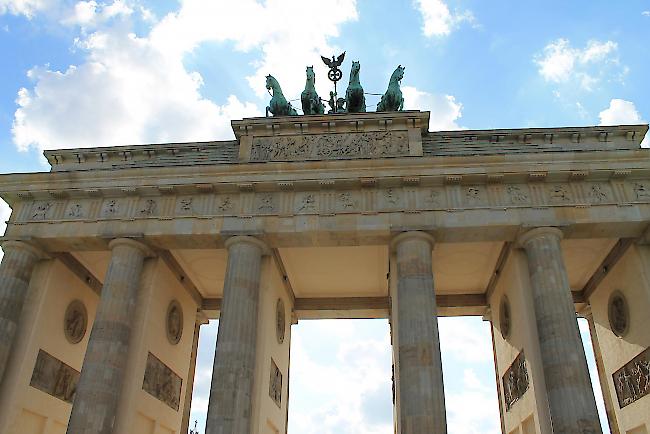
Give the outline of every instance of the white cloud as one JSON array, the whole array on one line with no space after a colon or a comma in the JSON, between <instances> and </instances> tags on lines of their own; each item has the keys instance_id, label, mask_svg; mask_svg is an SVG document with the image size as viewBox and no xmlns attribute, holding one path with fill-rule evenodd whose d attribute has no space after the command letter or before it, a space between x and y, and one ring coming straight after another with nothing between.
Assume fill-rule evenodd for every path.
<instances>
[{"instance_id":1,"label":"white cloud","mask_svg":"<svg viewBox=\"0 0 650 434\"><path fill-rule=\"evenodd\" d=\"M229 3L227 7L217 2L185 0L178 12L169 14L154 26L149 34L140 37L127 32L130 25L126 19L135 8L120 0L107 4L91 1L78 1L61 22L82 27L81 35L76 41L76 48L86 52L86 62L60 71L36 66L28 74L34 83L33 88L19 90L13 128L14 141L20 150L32 146L41 148L122 145L150 142L217 139L231 137L229 122L233 118L262 115L259 108L232 95L220 105L201 96L202 77L196 72L188 71L183 64L184 57L202 43L232 41L240 51L260 50L254 73L246 79L260 97L266 95L265 76L272 71L283 87L287 99L298 97L304 85L304 62L313 63L322 78L327 74L318 55L336 51L327 40L338 35L340 24L357 18L356 0L270 0L263 4L248 0ZM144 20L146 11L139 9ZM93 29L89 35L83 31Z\"/></svg>"},{"instance_id":2,"label":"white cloud","mask_svg":"<svg viewBox=\"0 0 650 434\"><path fill-rule=\"evenodd\" d=\"M74 25L78 25L85 29L92 28L113 18L120 17L126 17L132 14L134 11L132 7L122 0L115 0L112 4L98 3L93 0L88 1L78 1L73 8L66 12L66 16L61 20L63 24Z\"/></svg>"},{"instance_id":3,"label":"white cloud","mask_svg":"<svg viewBox=\"0 0 650 434\"><path fill-rule=\"evenodd\" d=\"M59 3L58 0L0 0L0 15L7 13L15 15L23 15L26 17L31 19L35 14L52 8Z\"/></svg>"},{"instance_id":4,"label":"white cloud","mask_svg":"<svg viewBox=\"0 0 650 434\"><path fill-rule=\"evenodd\" d=\"M496 434L500 433L499 411L497 398L494 388L487 387L472 369L464 369L462 387L449 391L446 395L446 406L448 417L448 432L456 434Z\"/></svg>"},{"instance_id":5,"label":"white cloud","mask_svg":"<svg viewBox=\"0 0 650 434\"><path fill-rule=\"evenodd\" d=\"M601 42L595 40L589 41L583 49L572 47L569 40L561 38L550 43L544 48L543 53L535 56L534 61L538 66L538 72L547 81L555 83L568 83L576 82L585 90L591 91L610 72L616 71L619 80L625 76L627 69L620 66L620 62L617 56L618 44L612 41Z\"/></svg>"},{"instance_id":6,"label":"white cloud","mask_svg":"<svg viewBox=\"0 0 650 434\"><path fill-rule=\"evenodd\" d=\"M650 17L650 11L643 11L642 14L643 16Z\"/></svg>"},{"instance_id":7,"label":"white cloud","mask_svg":"<svg viewBox=\"0 0 650 434\"><path fill-rule=\"evenodd\" d=\"M429 37L446 36L450 34L452 30L461 23L466 21L472 23L475 19L471 11L465 11L452 13L444 0L414 0L415 5L421 14L423 19L423 26L422 30L425 36Z\"/></svg>"},{"instance_id":8,"label":"white cloud","mask_svg":"<svg viewBox=\"0 0 650 434\"><path fill-rule=\"evenodd\" d=\"M640 114L637 110L634 103L632 102L621 99L612 99L608 108L599 113L600 125L611 125L634 124L642 123L642 118Z\"/></svg>"},{"instance_id":9,"label":"white cloud","mask_svg":"<svg viewBox=\"0 0 650 434\"><path fill-rule=\"evenodd\" d=\"M339 49L328 42L330 38L338 36L340 24L358 19L355 0L268 0L262 4L252 0L240 0L225 7L222 3L199 0L185 0L179 12L167 15L152 32L152 42L163 49L186 53L202 43L209 41L233 41L239 51L261 50L261 58L255 61L255 73L245 78L260 97L266 95L265 76L271 73L278 79L288 100L298 97L304 86L304 69L306 64L313 64L318 78L326 78L327 70L320 59L321 54L339 54Z\"/></svg>"},{"instance_id":10,"label":"white cloud","mask_svg":"<svg viewBox=\"0 0 650 434\"><path fill-rule=\"evenodd\" d=\"M410 86L402 86L402 91L405 103L405 110L427 110L431 111L429 128L431 131L450 130L454 130L462 128L457 123L458 119L462 116L462 103L456 101L455 97L450 95L431 94Z\"/></svg>"},{"instance_id":11,"label":"white cloud","mask_svg":"<svg viewBox=\"0 0 650 434\"><path fill-rule=\"evenodd\" d=\"M199 74L187 71L182 62L182 57L161 51L148 38L142 38L113 29L98 31L77 42L77 46L87 52L87 61L79 66L70 66L65 72L36 67L27 74L36 83L33 89L22 88L19 92L13 128L14 142L22 151L32 145L40 148L126 145L166 141L209 140L232 136L229 123L232 118L261 115L255 104L241 102L234 96L230 96L225 104L220 106L202 97L200 91L202 80Z\"/></svg>"},{"instance_id":12,"label":"white cloud","mask_svg":"<svg viewBox=\"0 0 650 434\"><path fill-rule=\"evenodd\" d=\"M646 122L638 111L634 103L632 102L621 99L612 99L608 108L599 113L600 125L624 125L646 123ZM650 147L650 138L647 134L641 145L643 147Z\"/></svg>"},{"instance_id":13,"label":"white cloud","mask_svg":"<svg viewBox=\"0 0 650 434\"><path fill-rule=\"evenodd\" d=\"M4 235L6 228L6 221L8 220L11 213L11 209L7 203L4 200L0 199L0 235ZM3 252L0 247L0 261L3 256Z\"/></svg>"}]
</instances>

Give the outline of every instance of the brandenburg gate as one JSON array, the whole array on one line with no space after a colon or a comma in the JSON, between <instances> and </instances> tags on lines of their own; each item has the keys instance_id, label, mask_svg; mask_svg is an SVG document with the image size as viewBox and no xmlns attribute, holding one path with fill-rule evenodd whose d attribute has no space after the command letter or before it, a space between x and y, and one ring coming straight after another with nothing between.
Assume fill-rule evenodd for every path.
<instances>
[{"instance_id":1,"label":"brandenburg gate","mask_svg":"<svg viewBox=\"0 0 650 434\"><path fill-rule=\"evenodd\" d=\"M187 432L199 328L209 319L220 318L207 418L206 434L286 434L291 325L304 318L389 318L393 351L395 432L407 434L447 433L437 316L479 315L491 323L502 432L506 434L602 433L576 317L588 319L610 430L617 434L648 434L650 423L650 151L639 148L648 125L430 132L428 111L397 111L242 119L231 122L237 140L45 151L51 172L0 175L0 194L13 210L1 245L5 251L0 270L0 432L8 434L174 434Z\"/></svg>"}]
</instances>

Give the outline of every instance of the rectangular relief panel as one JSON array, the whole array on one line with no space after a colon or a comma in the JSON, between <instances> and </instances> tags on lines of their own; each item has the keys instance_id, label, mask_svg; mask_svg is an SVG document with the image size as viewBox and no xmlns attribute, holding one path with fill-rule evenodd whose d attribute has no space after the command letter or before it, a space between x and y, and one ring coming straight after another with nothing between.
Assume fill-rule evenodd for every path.
<instances>
[{"instance_id":1,"label":"rectangular relief panel","mask_svg":"<svg viewBox=\"0 0 650 434\"><path fill-rule=\"evenodd\" d=\"M529 387L529 380L524 353L522 350L505 373L502 380L505 405L506 407L506 411L509 411L516 402L522 397Z\"/></svg>"},{"instance_id":2,"label":"rectangular relief panel","mask_svg":"<svg viewBox=\"0 0 650 434\"><path fill-rule=\"evenodd\" d=\"M150 352L149 352L146 366L142 389L174 410L178 411L179 407L182 385L182 378L175 373L166 365Z\"/></svg>"},{"instance_id":3,"label":"rectangular relief panel","mask_svg":"<svg viewBox=\"0 0 650 434\"><path fill-rule=\"evenodd\" d=\"M380 131L355 133L323 134L262 137L254 137L252 145L250 162L325 160L379 158L405 156L409 155L408 131Z\"/></svg>"},{"instance_id":4,"label":"rectangular relief panel","mask_svg":"<svg viewBox=\"0 0 650 434\"><path fill-rule=\"evenodd\" d=\"M277 406L281 408L282 394L282 374L273 359L271 359L270 381L269 386L269 394Z\"/></svg>"},{"instance_id":5,"label":"rectangular relief panel","mask_svg":"<svg viewBox=\"0 0 650 434\"><path fill-rule=\"evenodd\" d=\"M69 403L72 403L80 375L80 373L68 365L43 350L39 351L30 384L31 386L48 394Z\"/></svg>"},{"instance_id":6,"label":"rectangular relief panel","mask_svg":"<svg viewBox=\"0 0 650 434\"><path fill-rule=\"evenodd\" d=\"M612 375L620 408L622 408L649 394L650 394L650 348L647 348Z\"/></svg>"}]
</instances>

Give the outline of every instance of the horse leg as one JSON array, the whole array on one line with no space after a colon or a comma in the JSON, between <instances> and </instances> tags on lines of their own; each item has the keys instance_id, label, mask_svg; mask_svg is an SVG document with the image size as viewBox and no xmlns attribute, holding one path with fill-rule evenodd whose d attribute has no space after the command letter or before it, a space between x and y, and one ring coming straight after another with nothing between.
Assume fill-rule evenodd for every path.
<instances>
[{"instance_id":1,"label":"horse leg","mask_svg":"<svg viewBox=\"0 0 650 434\"><path fill-rule=\"evenodd\" d=\"M266 106L266 117L269 117L270 107L268 106Z\"/></svg>"}]
</instances>

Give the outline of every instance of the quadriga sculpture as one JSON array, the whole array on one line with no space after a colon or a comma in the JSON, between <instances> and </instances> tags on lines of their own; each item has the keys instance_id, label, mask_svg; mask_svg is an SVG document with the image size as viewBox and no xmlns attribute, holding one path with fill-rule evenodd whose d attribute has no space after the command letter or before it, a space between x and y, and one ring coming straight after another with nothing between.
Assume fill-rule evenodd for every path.
<instances>
[{"instance_id":1,"label":"quadriga sculpture","mask_svg":"<svg viewBox=\"0 0 650 434\"><path fill-rule=\"evenodd\" d=\"M266 108L266 116L268 117L270 112L274 116L296 116L297 112L286 99L283 94L280 86L277 80L273 76L269 75L266 78L266 89L272 91L272 98Z\"/></svg>"},{"instance_id":2,"label":"quadriga sculpture","mask_svg":"<svg viewBox=\"0 0 650 434\"><path fill-rule=\"evenodd\" d=\"M315 74L312 66L308 66L306 69L306 83L304 91L301 94L301 100L303 112L305 115L318 114L324 114L325 107L317 93L315 87Z\"/></svg>"},{"instance_id":3,"label":"quadriga sculpture","mask_svg":"<svg viewBox=\"0 0 650 434\"><path fill-rule=\"evenodd\" d=\"M377 107L377 111L399 111L403 110L404 100L400 87L400 82L404 75L405 68L399 65L392 74L389 83L387 91L382 97Z\"/></svg>"},{"instance_id":4,"label":"quadriga sculpture","mask_svg":"<svg viewBox=\"0 0 650 434\"><path fill-rule=\"evenodd\" d=\"M359 73L360 71L360 63L357 61L353 61L350 76L349 83L346 92L347 112L351 113L366 112L366 108L364 90L360 83Z\"/></svg>"}]
</instances>

